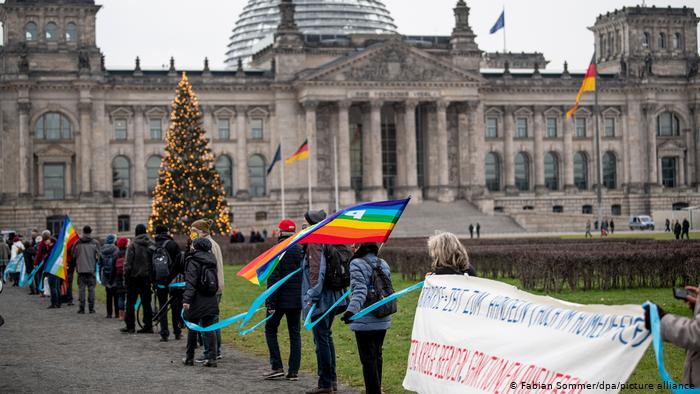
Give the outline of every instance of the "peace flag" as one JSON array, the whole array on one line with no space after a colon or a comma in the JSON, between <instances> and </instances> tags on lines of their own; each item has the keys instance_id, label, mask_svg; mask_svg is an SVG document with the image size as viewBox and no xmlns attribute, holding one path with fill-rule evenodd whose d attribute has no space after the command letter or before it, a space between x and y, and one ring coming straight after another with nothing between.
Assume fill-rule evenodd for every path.
<instances>
[{"instance_id":1,"label":"peace flag","mask_svg":"<svg viewBox=\"0 0 700 394\"><path fill-rule=\"evenodd\" d=\"M63 224L59 233L59 236L46 262L45 272L61 278L65 281L67 278L67 271L68 253L73 244L78 241L79 237L69 217L65 216Z\"/></svg>"}]
</instances>

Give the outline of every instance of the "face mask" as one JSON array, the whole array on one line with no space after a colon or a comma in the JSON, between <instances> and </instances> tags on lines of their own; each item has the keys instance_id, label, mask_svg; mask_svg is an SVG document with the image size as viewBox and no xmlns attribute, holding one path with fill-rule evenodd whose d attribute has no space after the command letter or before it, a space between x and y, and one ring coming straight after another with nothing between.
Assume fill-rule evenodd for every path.
<instances>
[{"instance_id":1,"label":"face mask","mask_svg":"<svg viewBox=\"0 0 700 394\"><path fill-rule=\"evenodd\" d=\"M193 230L190 234L190 239L193 241L198 238L198 234L195 232Z\"/></svg>"}]
</instances>

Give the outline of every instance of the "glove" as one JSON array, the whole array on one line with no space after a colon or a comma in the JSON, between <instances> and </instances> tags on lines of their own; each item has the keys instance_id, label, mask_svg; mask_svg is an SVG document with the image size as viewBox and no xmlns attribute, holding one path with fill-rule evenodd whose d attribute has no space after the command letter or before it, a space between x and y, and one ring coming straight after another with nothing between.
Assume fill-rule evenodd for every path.
<instances>
[{"instance_id":1,"label":"glove","mask_svg":"<svg viewBox=\"0 0 700 394\"><path fill-rule=\"evenodd\" d=\"M650 310L650 306L648 305L644 305L643 308L644 308L644 312L645 326L646 329L651 331L651 323ZM658 311L659 319L662 319L665 314L666 314L664 310L657 304L653 304L656 305Z\"/></svg>"},{"instance_id":2,"label":"glove","mask_svg":"<svg viewBox=\"0 0 700 394\"><path fill-rule=\"evenodd\" d=\"M350 320L355 314L355 313L348 311L346 311L341 318L341 319L345 324L349 324L353 322Z\"/></svg>"}]
</instances>

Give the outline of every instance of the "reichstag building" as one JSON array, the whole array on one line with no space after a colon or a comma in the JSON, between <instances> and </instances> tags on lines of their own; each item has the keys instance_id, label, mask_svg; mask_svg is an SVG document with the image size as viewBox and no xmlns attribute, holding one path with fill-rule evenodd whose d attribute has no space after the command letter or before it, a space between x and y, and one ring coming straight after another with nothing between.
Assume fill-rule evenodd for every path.
<instances>
[{"instance_id":1,"label":"reichstag building","mask_svg":"<svg viewBox=\"0 0 700 394\"><path fill-rule=\"evenodd\" d=\"M463 0L455 1L453 25L445 36L401 36L382 1L250 0L234 29L227 54L227 71L210 70L206 60L200 70L186 70L199 96L217 168L223 178L235 226L243 228L269 226L281 217L279 165L269 176L265 173L279 143L286 158L308 138L310 158L285 167L287 216L299 217L307 207L307 182L311 182L314 206L331 210L335 207L336 172L340 207L359 201L413 196L415 201L468 202L485 214L510 215L530 211L552 220L593 212L596 205L595 123L592 94L587 94L572 120L566 121L565 112L572 105L584 75L570 73L566 65L551 66L541 53L486 53L479 48L469 21L469 8ZM105 69L104 55L96 44L96 16L101 7L92 0L6 0L0 7L0 20L4 26L0 62L0 228L20 231L45 225L55 230L66 213L77 225L91 224L98 234L133 231L134 224L146 222L162 155L170 107L181 72L172 58L168 70L142 70L137 58L132 69ZM700 204L700 78L698 74L697 16L692 8L637 7L605 11L590 23L598 51L602 174L605 215L622 216Z\"/></svg>"}]
</instances>

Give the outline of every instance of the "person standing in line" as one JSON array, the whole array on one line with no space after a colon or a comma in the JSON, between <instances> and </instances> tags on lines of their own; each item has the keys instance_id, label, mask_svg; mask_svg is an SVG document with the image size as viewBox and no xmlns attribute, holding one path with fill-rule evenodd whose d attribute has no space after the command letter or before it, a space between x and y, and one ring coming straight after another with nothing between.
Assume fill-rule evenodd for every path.
<instances>
[{"instance_id":1,"label":"person standing in line","mask_svg":"<svg viewBox=\"0 0 700 394\"><path fill-rule=\"evenodd\" d=\"M11 261L16 259L18 256L22 255L25 249L25 246L22 240L20 235L15 235L12 242L11 251ZM13 287L19 287L19 273L15 268L15 272L11 272L10 275L13 281ZM17 268L20 267L18 263Z\"/></svg>"},{"instance_id":2,"label":"person standing in line","mask_svg":"<svg viewBox=\"0 0 700 394\"><path fill-rule=\"evenodd\" d=\"M169 234L169 229L166 225L160 224L155 227L155 240L156 248L163 248L167 254L170 261L169 266L169 274L167 282L169 284L175 275L173 274L174 266L180 258L180 250L177 244ZM158 307L162 308L168 300L172 290L166 285L162 285L163 287L156 286L156 292L158 300ZM179 339L181 335L179 309L173 308L171 303L171 309L173 330L174 338ZM160 317L160 330L161 342L167 342L170 334L168 328L168 313L163 313Z\"/></svg>"},{"instance_id":3,"label":"person standing in line","mask_svg":"<svg viewBox=\"0 0 700 394\"><path fill-rule=\"evenodd\" d=\"M28 276L32 271L34 267L34 262L36 254L37 254L36 241L32 239L32 242L27 241L24 243L25 247L23 253L25 268L26 275L25 282L29 280ZM29 295L33 295L37 294L37 284L32 279L32 283L29 286ZM38 237L40 241L42 237Z\"/></svg>"},{"instance_id":4,"label":"person standing in line","mask_svg":"<svg viewBox=\"0 0 700 394\"><path fill-rule=\"evenodd\" d=\"M124 276L127 289L127 303L125 313L125 322L126 326L119 331L125 333L153 333L152 323L151 286L151 267L154 244L154 242L146 232L146 225L140 224L135 227L135 239L128 245L126 255L124 267ZM144 312L143 317L144 325L142 329L135 331L135 305L138 298L141 298L141 306Z\"/></svg>"},{"instance_id":5,"label":"person standing in line","mask_svg":"<svg viewBox=\"0 0 700 394\"><path fill-rule=\"evenodd\" d=\"M45 261L50 255L53 247L56 241L52 238L49 230L44 230L41 235L42 241L39 245L35 259L35 265ZM61 308L61 288L62 280L58 277L47 273L45 274L48 278L48 285L50 292L50 297L51 303L48 309Z\"/></svg>"},{"instance_id":6,"label":"person standing in line","mask_svg":"<svg viewBox=\"0 0 700 394\"><path fill-rule=\"evenodd\" d=\"M44 230L39 237L42 239L37 244L37 252L34 259L33 265L35 267L43 263L45 264L45 260L49 257L51 250L55 241L51 239L51 232L48 230ZM38 284L43 280L43 267L39 269L35 275L34 281ZM42 296L43 298L43 293L39 292Z\"/></svg>"},{"instance_id":7,"label":"person standing in line","mask_svg":"<svg viewBox=\"0 0 700 394\"><path fill-rule=\"evenodd\" d=\"M224 270L223 259L220 247L216 241L211 236L211 228L214 222L210 219L200 219L191 224L191 230L194 234L196 238L205 238L209 240L211 244L211 253L214 255L217 266L218 288L216 296L217 302L220 304L224 288ZM217 360L223 358L221 351L221 329L215 331L216 342L216 348L214 349ZM203 363L209 350L207 341L204 344L204 349L205 355L194 362ZM219 316L218 313L214 316L214 323L219 322Z\"/></svg>"},{"instance_id":8,"label":"person standing in line","mask_svg":"<svg viewBox=\"0 0 700 394\"><path fill-rule=\"evenodd\" d=\"M615 226L613 219L611 219L609 223L610 229L610 233L613 234L614 234Z\"/></svg>"},{"instance_id":9,"label":"person standing in line","mask_svg":"<svg viewBox=\"0 0 700 394\"><path fill-rule=\"evenodd\" d=\"M473 239L474 232L474 228L473 224L470 224L468 228L470 236L470 239Z\"/></svg>"},{"instance_id":10,"label":"person standing in line","mask_svg":"<svg viewBox=\"0 0 700 394\"><path fill-rule=\"evenodd\" d=\"M106 318L112 318L113 314L116 319L118 317L119 311L117 292L116 262L118 255L118 249L115 244L116 240L116 235L110 234L105 237L105 244L101 247L100 252L99 259L100 277L106 293Z\"/></svg>"},{"instance_id":11,"label":"person standing in line","mask_svg":"<svg viewBox=\"0 0 700 394\"><path fill-rule=\"evenodd\" d=\"M7 244L7 243L3 241L4 242L0 242L0 278L3 277L5 269L6 266L9 261L11 253L10 248Z\"/></svg>"},{"instance_id":12,"label":"person standing in line","mask_svg":"<svg viewBox=\"0 0 700 394\"><path fill-rule=\"evenodd\" d=\"M100 246L98 242L92 238L92 230L90 226L86 225L83 229L83 234L81 238L72 245L70 253L74 258L78 275L79 297L79 305L78 314L85 314L85 292L88 291L88 299L89 313L95 313L94 305L95 301L96 273L96 266L100 253Z\"/></svg>"},{"instance_id":13,"label":"person standing in line","mask_svg":"<svg viewBox=\"0 0 700 394\"><path fill-rule=\"evenodd\" d=\"M591 221L589 220L587 220L585 228L585 238L593 238L591 232Z\"/></svg>"},{"instance_id":14,"label":"person standing in line","mask_svg":"<svg viewBox=\"0 0 700 394\"><path fill-rule=\"evenodd\" d=\"M115 264L115 290L117 301L117 305L118 317L120 321L124 321L125 317L125 301L127 290L125 282L124 271L125 259L129 241L127 237L120 237L116 243L118 249Z\"/></svg>"},{"instance_id":15,"label":"person standing in line","mask_svg":"<svg viewBox=\"0 0 700 394\"><path fill-rule=\"evenodd\" d=\"M266 322L265 335L270 357L271 371L262 376L266 380L284 377L284 370L277 337L278 331L282 318L286 316L290 345L287 380L297 380L301 361L301 346L302 346L300 329L301 313L301 274L295 274L265 301L268 314L273 317ZM273 271L267 281L268 289L282 279L300 268L304 257L302 246L297 244L288 249L279 263ZM296 225L292 220L284 219L277 225L280 231L279 242L282 242L296 233Z\"/></svg>"},{"instance_id":16,"label":"person standing in line","mask_svg":"<svg viewBox=\"0 0 700 394\"><path fill-rule=\"evenodd\" d=\"M681 239L686 238L684 239L689 240L689 237L690 223L687 218L684 218L684 219L682 223L682 232Z\"/></svg>"}]
</instances>

